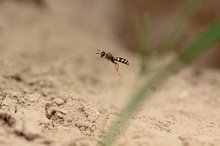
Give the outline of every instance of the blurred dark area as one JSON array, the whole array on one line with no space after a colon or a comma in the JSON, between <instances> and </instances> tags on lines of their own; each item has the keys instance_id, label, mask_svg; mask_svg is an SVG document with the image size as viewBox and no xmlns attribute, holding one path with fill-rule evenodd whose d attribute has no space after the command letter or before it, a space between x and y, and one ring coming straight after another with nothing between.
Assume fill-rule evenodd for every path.
<instances>
[{"instance_id":1,"label":"blurred dark area","mask_svg":"<svg viewBox=\"0 0 220 146\"><path fill-rule=\"evenodd\" d=\"M31 3L38 6L45 6L46 2L46 0L0 0L0 2L11 1L18 2L22 4L28 3L32 4Z\"/></svg>"},{"instance_id":2,"label":"blurred dark area","mask_svg":"<svg viewBox=\"0 0 220 146\"><path fill-rule=\"evenodd\" d=\"M123 9L123 13L121 19L121 26L119 30L119 36L122 41L127 48L131 50L136 50L135 34L134 27L134 19L135 15L142 16L147 12L150 17L150 49L158 49L160 43L164 38L172 29L173 25L179 23L175 21L179 19L179 13L187 0L153 0L155 1L147 0L135 0L137 1L129 0L122 0ZM211 23L215 20L219 18L220 10L220 0L213 0L211 1L203 1L198 8L198 9L192 19L182 33L181 32L180 38L177 43L178 43L175 49L178 50L181 46L183 42L196 36ZM217 67L220 67L220 43L218 43L211 51L203 55L199 60L200 64Z\"/></svg>"}]
</instances>

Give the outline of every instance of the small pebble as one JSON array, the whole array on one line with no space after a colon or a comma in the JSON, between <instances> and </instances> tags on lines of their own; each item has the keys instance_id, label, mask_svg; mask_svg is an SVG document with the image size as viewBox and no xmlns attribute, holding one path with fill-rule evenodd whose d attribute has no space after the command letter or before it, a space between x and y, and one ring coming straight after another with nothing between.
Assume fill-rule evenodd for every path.
<instances>
[{"instance_id":1,"label":"small pebble","mask_svg":"<svg viewBox=\"0 0 220 146\"><path fill-rule=\"evenodd\" d=\"M64 104L65 103L63 99L59 98L55 98L57 99L54 99L54 101L58 106L59 104L59 106Z\"/></svg>"}]
</instances>

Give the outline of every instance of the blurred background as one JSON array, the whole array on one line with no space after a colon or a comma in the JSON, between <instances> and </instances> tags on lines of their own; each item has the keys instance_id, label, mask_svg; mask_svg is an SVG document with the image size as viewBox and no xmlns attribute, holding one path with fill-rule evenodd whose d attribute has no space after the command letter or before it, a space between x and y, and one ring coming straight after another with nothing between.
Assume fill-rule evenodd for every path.
<instances>
[{"instance_id":1,"label":"blurred background","mask_svg":"<svg viewBox=\"0 0 220 146\"><path fill-rule=\"evenodd\" d=\"M115 41L121 44L125 48L136 52L137 46L135 31L135 21L139 21L142 22L143 15L146 14L149 16L149 41L149 50L165 50L173 51L178 50L188 41L194 37L216 19L219 17L220 11L220 0L204 1L194 0L194 4L191 0L153 0L155 1L147 0L110 0L61 0L63 1L55 0L0 0L0 17L2 17L0 23L0 33L4 33L5 30L10 29L8 32L12 31L11 35L16 35L14 30L22 30L26 29L26 34L28 37L30 32L37 33L35 31L37 26L43 27L43 31L41 28L41 37L40 44L45 43L45 39L52 37L57 34L50 34L49 31L56 29L57 33L64 34L68 32L73 33L75 32L76 36L81 34L86 33L94 38L100 39L100 43L103 42L102 38L107 38L111 41ZM217 67L220 67L220 46L218 42L208 53L203 55L199 60L199 64ZM160 43L165 40L174 38L168 36L177 34L179 30L181 30L172 49L166 48ZM56 27L52 25L56 22ZM72 31L68 29L72 27Z\"/></svg>"}]
</instances>

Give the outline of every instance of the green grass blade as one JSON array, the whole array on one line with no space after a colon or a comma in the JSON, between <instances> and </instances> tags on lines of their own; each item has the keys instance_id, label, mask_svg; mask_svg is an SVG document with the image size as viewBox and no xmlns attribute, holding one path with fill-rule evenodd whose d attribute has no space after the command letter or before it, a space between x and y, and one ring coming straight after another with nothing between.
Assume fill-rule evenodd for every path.
<instances>
[{"instance_id":1,"label":"green grass blade","mask_svg":"<svg viewBox=\"0 0 220 146\"><path fill-rule=\"evenodd\" d=\"M193 42L179 54L179 59L185 62L191 61L194 58L201 52L202 52L206 49L211 45L215 43L219 38L220 32L220 20L217 20L212 26L209 31L203 33L198 39Z\"/></svg>"},{"instance_id":2,"label":"green grass blade","mask_svg":"<svg viewBox=\"0 0 220 146\"><path fill-rule=\"evenodd\" d=\"M143 39L144 43L144 48L146 53L150 53L150 17L148 13L146 12L145 11L143 18L143 20L144 24L143 22L144 32L143 30L144 34L144 41Z\"/></svg>"},{"instance_id":3,"label":"green grass blade","mask_svg":"<svg viewBox=\"0 0 220 146\"><path fill-rule=\"evenodd\" d=\"M148 68L149 62L150 61L152 61L148 59L147 61L146 56L151 56L151 52L149 48L150 32L150 18L148 13L146 12L145 11L143 18L143 28L141 24L142 20L137 16L135 16L134 23L135 21L135 26L136 44L137 52L139 56L140 60L140 75L142 75L146 74Z\"/></svg>"}]
</instances>

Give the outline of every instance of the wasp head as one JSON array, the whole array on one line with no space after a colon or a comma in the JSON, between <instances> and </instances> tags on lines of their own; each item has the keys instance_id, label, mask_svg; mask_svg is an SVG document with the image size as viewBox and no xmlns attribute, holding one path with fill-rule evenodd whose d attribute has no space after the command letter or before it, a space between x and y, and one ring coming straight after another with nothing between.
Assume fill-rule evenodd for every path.
<instances>
[{"instance_id":1,"label":"wasp head","mask_svg":"<svg viewBox=\"0 0 220 146\"><path fill-rule=\"evenodd\" d=\"M98 51L100 51L95 54L100 54L101 56L100 57L106 56L105 55L106 53L104 51L100 52L101 51L97 49Z\"/></svg>"}]
</instances>

